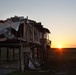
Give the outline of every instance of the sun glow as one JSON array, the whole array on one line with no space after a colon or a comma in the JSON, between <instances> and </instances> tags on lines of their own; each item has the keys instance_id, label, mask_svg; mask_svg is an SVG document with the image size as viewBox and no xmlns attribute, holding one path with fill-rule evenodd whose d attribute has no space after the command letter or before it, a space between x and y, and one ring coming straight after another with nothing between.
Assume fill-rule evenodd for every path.
<instances>
[{"instance_id":1,"label":"sun glow","mask_svg":"<svg viewBox=\"0 0 76 75\"><path fill-rule=\"evenodd\" d=\"M62 47L62 45L59 44L58 47L60 50Z\"/></svg>"}]
</instances>

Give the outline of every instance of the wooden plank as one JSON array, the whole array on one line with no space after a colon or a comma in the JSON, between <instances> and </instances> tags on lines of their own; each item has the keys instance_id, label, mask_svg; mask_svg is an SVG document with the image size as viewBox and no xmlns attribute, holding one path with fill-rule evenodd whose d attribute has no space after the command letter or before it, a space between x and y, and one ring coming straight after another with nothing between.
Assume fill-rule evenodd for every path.
<instances>
[{"instance_id":1,"label":"wooden plank","mask_svg":"<svg viewBox=\"0 0 76 75\"><path fill-rule=\"evenodd\" d=\"M21 45L21 71L24 72L24 56L23 53L24 55L23 50L23 45Z\"/></svg>"},{"instance_id":2,"label":"wooden plank","mask_svg":"<svg viewBox=\"0 0 76 75\"><path fill-rule=\"evenodd\" d=\"M1 46L0 48L0 60L1 58Z\"/></svg>"},{"instance_id":3,"label":"wooden plank","mask_svg":"<svg viewBox=\"0 0 76 75\"><path fill-rule=\"evenodd\" d=\"M21 70L21 48L19 46L18 57L18 70L22 71Z\"/></svg>"},{"instance_id":4,"label":"wooden plank","mask_svg":"<svg viewBox=\"0 0 76 75\"><path fill-rule=\"evenodd\" d=\"M7 47L7 57L6 58L8 62L9 59L9 49Z\"/></svg>"},{"instance_id":5,"label":"wooden plank","mask_svg":"<svg viewBox=\"0 0 76 75\"><path fill-rule=\"evenodd\" d=\"M15 57L15 49L13 47L13 61Z\"/></svg>"},{"instance_id":6,"label":"wooden plank","mask_svg":"<svg viewBox=\"0 0 76 75\"><path fill-rule=\"evenodd\" d=\"M31 61L35 68L37 68L37 64L36 66L34 59L33 61L33 57L32 59L28 53L26 53L29 58L30 62Z\"/></svg>"}]
</instances>

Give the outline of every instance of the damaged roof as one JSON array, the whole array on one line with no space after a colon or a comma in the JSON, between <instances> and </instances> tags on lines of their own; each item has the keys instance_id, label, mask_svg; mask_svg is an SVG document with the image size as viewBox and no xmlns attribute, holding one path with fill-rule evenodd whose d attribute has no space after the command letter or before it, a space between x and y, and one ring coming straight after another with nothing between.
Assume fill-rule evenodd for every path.
<instances>
[{"instance_id":1,"label":"damaged roof","mask_svg":"<svg viewBox=\"0 0 76 75\"><path fill-rule=\"evenodd\" d=\"M9 39L11 39L15 38L15 37L11 31L11 29L15 29L13 30L18 31L20 24L21 26L22 21L18 21L18 20L14 22L13 21L9 19L10 20L2 21L1 19L0 24L0 37L3 38L1 37L5 38L5 37ZM2 38L1 40L3 40Z\"/></svg>"},{"instance_id":2,"label":"damaged roof","mask_svg":"<svg viewBox=\"0 0 76 75\"><path fill-rule=\"evenodd\" d=\"M20 21L18 22L12 22L8 23L10 22L0 23L0 33L1 31L2 30L10 27L17 31L18 31L19 26L21 22Z\"/></svg>"},{"instance_id":3,"label":"damaged roof","mask_svg":"<svg viewBox=\"0 0 76 75\"><path fill-rule=\"evenodd\" d=\"M49 30L50 29L44 28L43 29L44 32L51 33Z\"/></svg>"},{"instance_id":4,"label":"damaged roof","mask_svg":"<svg viewBox=\"0 0 76 75\"><path fill-rule=\"evenodd\" d=\"M41 22L37 22L33 20L29 20L30 19L24 18L23 16L22 17L18 17L19 16L11 17L11 18L6 19L5 21L4 20L0 20L0 37L4 35L6 37L11 39L14 38L14 35L11 33L11 29L14 29L15 31L18 31L19 30L19 27L21 24L25 22L28 25L29 24L33 26L40 31L45 33L47 32L47 33L50 33L50 31L48 29L43 27L43 25L41 24ZM2 34L4 34L2 35Z\"/></svg>"}]
</instances>

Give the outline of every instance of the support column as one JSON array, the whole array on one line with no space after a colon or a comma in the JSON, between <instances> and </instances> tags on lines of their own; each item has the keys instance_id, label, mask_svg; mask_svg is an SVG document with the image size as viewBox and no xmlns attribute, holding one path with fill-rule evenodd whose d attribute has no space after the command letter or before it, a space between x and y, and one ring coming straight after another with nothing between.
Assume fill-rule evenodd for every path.
<instances>
[{"instance_id":1,"label":"support column","mask_svg":"<svg viewBox=\"0 0 76 75\"><path fill-rule=\"evenodd\" d=\"M14 60L15 54L14 53L15 53L14 49L15 51L15 48L13 48L13 60Z\"/></svg>"},{"instance_id":2,"label":"support column","mask_svg":"<svg viewBox=\"0 0 76 75\"><path fill-rule=\"evenodd\" d=\"M21 43L21 50L20 48L21 52L21 71L24 72L24 56L23 49L23 45Z\"/></svg>"},{"instance_id":3,"label":"support column","mask_svg":"<svg viewBox=\"0 0 76 75\"><path fill-rule=\"evenodd\" d=\"M0 61L1 59L1 46L0 48Z\"/></svg>"},{"instance_id":4,"label":"support column","mask_svg":"<svg viewBox=\"0 0 76 75\"><path fill-rule=\"evenodd\" d=\"M39 59L39 51L37 46L37 59Z\"/></svg>"},{"instance_id":5,"label":"support column","mask_svg":"<svg viewBox=\"0 0 76 75\"><path fill-rule=\"evenodd\" d=\"M19 46L18 57L18 70L22 71L21 70L21 48Z\"/></svg>"},{"instance_id":6,"label":"support column","mask_svg":"<svg viewBox=\"0 0 76 75\"><path fill-rule=\"evenodd\" d=\"M9 59L9 49L7 47L7 57L6 58L8 62Z\"/></svg>"}]
</instances>

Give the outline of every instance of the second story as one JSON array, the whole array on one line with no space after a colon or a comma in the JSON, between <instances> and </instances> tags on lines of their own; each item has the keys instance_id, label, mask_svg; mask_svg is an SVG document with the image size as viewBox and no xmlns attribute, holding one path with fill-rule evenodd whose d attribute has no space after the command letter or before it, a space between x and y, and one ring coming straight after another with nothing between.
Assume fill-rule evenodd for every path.
<instances>
[{"instance_id":1,"label":"second story","mask_svg":"<svg viewBox=\"0 0 76 75\"><path fill-rule=\"evenodd\" d=\"M16 17L12 17L5 20L6 21L1 20L0 23L0 41L3 41L7 39L17 39L22 40L27 42L31 42L42 43L41 40L47 40L48 43L49 41L49 35L47 35L51 32L46 28L44 28L42 24L40 23L42 22L37 22L33 20L27 19L29 18L25 18L22 16L23 17L14 16Z\"/></svg>"}]
</instances>

